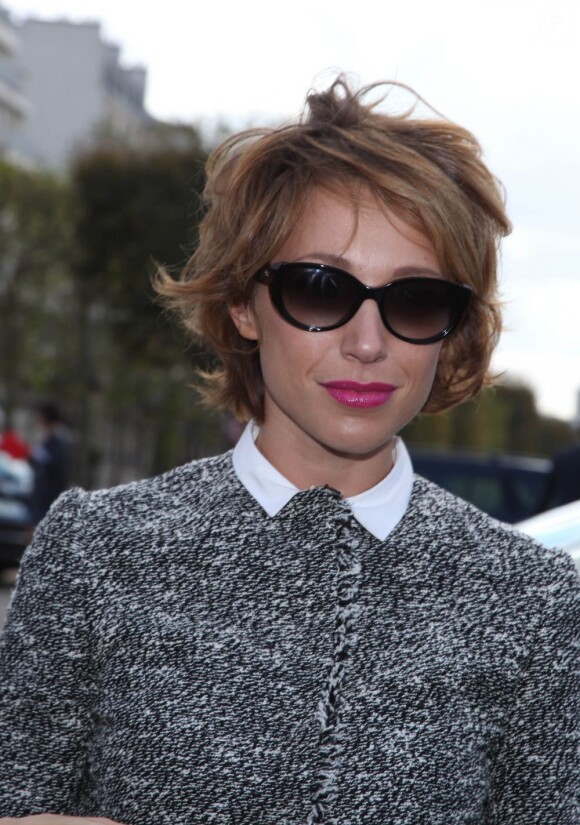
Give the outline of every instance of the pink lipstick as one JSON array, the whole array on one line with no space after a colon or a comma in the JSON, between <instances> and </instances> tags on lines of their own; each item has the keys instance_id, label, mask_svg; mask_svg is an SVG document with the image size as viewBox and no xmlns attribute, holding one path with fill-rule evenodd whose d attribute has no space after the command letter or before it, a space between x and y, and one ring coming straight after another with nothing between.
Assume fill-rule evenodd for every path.
<instances>
[{"instance_id":1,"label":"pink lipstick","mask_svg":"<svg viewBox=\"0 0 580 825\"><path fill-rule=\"evenodd\" d=\"M331 396L340 403L346 406L360 408L370 408L380 406L386 403L397 388L393 385L376 382L363 384L351 381L331 381L321 384Z\"/></svg>"}]
</instances>

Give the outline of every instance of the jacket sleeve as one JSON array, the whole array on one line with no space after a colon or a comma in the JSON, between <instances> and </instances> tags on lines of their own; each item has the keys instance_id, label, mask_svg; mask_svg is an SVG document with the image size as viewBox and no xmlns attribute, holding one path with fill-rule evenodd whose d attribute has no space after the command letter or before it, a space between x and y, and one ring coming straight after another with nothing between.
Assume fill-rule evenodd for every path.
<instances>
[{"instance_id":1,"label":"jacket sleeve","mask_svg":"<svg viewBox=\"0 0 580 825\"><path fill-rule=\"evenodd\" d=\"M561 552L552 559L550 580L546 589L546 601L518 692L515 696L506 734L492 766L492 789L489 817L485 820L492 825L580 825L580 581L572 561Z\"/></svg>"},{"instance_id":2,"label":"jacket sleeve","mask_svg":"<svg viewBox=\"0 0 580 825\"><path fill-rule=\"evenodd\" d=\"M38 528L33 543L25 552L15 592L12 598L0 644L0 816L20 816L36 812L73 813L86 766L86 745L90 730L90 713L94 682L92 672L86 613L85 577L79 539L79 527L82 523L82 505L87 494L74 489L61 497Z\"/></svg>"}]
</instances>

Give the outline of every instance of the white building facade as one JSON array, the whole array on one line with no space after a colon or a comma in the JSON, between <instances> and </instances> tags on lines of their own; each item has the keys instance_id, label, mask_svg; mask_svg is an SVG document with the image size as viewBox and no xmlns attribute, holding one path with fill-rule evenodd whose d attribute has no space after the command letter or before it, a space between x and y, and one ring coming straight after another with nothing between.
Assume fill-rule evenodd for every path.
<instances>
[{"instance_id":1,"label":"white building facade","mask_svg":"<svg viewBox=\"0 0 580 825\"><path fill-rule=\"evenodd\" d=\"M25 72L20 61L21 55L21 41L19 32L6 9L0 5L0 156L13 160L18 159L20 136L23 125L30 111L30 107L25 94Z\"/></svg>"},{"instance_id":2,"label":"white building facade","mask_svg":"<svg viewBox=\"0 0 580 825\"><path fill-rule=\"evenodd\" d=\"M146 71L139 67L126 68L122 65L119 48L103 40L99 22L74 23L66 20L41 20L28 18L16 27L20 43L19 58L29 110L18 129L17 143L35 166L64 172L75 153L91 146L104 134L128 141L138 141L152 122L144 107Z\"/></svg>"}]
</instances>

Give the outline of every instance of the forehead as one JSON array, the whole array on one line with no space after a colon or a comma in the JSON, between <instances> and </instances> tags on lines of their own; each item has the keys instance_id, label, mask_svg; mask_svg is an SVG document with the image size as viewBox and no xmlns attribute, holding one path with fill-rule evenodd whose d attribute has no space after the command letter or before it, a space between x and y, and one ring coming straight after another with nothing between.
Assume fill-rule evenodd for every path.
<instances>
[{"instance_id":1,"label":"forehead","mask_svg":"<svg viewBox=\"0 0 580 825\"><path fill-rule=\"evenodd\" d=\"M393 267L410 265L437 268L438 264L435 252L429 240L394 211L390 209L367 190L360 188L354 193L341 194L321 188L314 188L307 194L301 214L287 239L276 252L273 261L315 260L364 268L379 266Z\"/></svg>"}]
</instances>

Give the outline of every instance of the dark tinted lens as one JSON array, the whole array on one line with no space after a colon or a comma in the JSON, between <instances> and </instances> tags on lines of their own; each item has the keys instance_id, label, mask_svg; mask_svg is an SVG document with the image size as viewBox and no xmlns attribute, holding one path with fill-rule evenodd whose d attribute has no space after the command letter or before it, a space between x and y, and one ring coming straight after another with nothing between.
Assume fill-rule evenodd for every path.
<instances>
[{"instance_id":1,"label":"dark tinted lens","mask_svg":"<svg viewBox=\"0 0 580 825\"><path fill-rule=\"evenodd\" d=\"M289 264L284 266L281 284L281 299L286 312L294 319L304 325L325 328L338 323L347 316L356 298L356 285L351 283L350 279L337 271L319 269L315 267L295 266Z\"/></svg>"},{"instance_id":2,"label":"dark tinted lens","mask_svg":"<svg viewBox=\"0 0 580 825\"><path fill-rule=\"evenodd\" d=\"M426 278L405 279L400 282L393 282L388 289L383 304L382 311L392 329L397 333L407 338L416 339L426 339L445 331L453 319L453 285L441 280Z\"/></svg>"}]
</instances>

